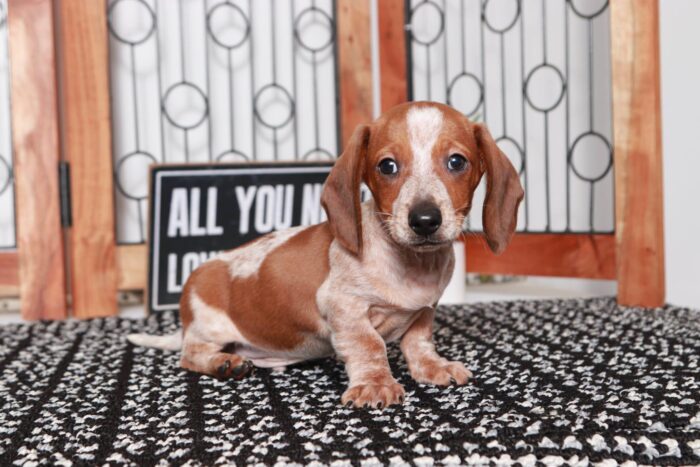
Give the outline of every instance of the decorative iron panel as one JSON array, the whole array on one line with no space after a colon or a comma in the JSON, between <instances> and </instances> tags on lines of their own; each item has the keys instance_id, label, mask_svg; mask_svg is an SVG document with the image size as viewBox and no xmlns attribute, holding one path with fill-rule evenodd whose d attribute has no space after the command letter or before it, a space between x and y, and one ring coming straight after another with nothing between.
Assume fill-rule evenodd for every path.
<instances>
[{"instance_id":1,"label":"decorative iron panel","mask_svg":"<svg viewBox=\"0 0 700 467\"><path fill-rule=\"evenodd\" d=\"M13 167L11 129L10 94L10 74L7 23L7 7L6 0L0 0L0 249L12 249L16 247L15 208Z\"/></svg>"},{"instance_id":2,"label":"decorative iron panel","mask_svg":"<svg viewBox=\"0 0 700 467\"><path fill-rule=\"evenodd\" d=\"M145 239L145 219L148 165L158 162L170 163L332 159L339 153L339 128L336 50L335 1L329 0L110 0L108 7L114 147L113 151L117 209L117 236L119 243L142 243Z\"/></svg>"},{"instance_id":3,"label":"decorative iron panel","mask_svg":"<svg viewBox=\"0 0 700 467\"><path fill-rule=\"evenodd\" d=\"M611 233L614 228L614 202L612 141L609 9L607 0L408 0L406 4L409 90L411 99L440 101L450 104L472 119L485 122L499 145L520 173L526 196L519 214L518 230L529 232L574 232ZM474 212L481 212L485 189L482 185L476 193ZM469 229L481 229L480 214L469 218Z\"/></svg>"}]
</instances>

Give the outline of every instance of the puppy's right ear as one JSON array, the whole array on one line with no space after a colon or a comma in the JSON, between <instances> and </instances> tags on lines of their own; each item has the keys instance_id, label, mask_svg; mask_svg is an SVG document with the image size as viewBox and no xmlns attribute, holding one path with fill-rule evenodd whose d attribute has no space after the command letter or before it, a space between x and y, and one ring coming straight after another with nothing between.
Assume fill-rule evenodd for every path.
<instances>
[{"instance_id":1,"label":"puppy's right ear","mask_svg":"<svg viewBox=\"0 0 700 467\"><path fill-rule=\"evenodd\" d=\"M359 125L355 130L348 143L343 153L336 162L325 183L321 198L321 203L327 214L331 230L335 238L344 248L356 255L360 255L362 248L362 231L360 197L360 186L363 176L363 164L367 151L371 128L367 125Z\"/></svg>"}]
</instances>

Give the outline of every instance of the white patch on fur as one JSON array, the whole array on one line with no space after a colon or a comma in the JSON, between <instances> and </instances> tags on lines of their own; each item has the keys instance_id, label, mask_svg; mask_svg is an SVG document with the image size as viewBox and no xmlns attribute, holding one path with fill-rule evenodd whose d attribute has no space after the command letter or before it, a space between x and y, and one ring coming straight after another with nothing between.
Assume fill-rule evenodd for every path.
<instances>
[{"instance_id":1,"label":"white patch on fur","mask_svg":"<svg viewBox=\"0 0 700 467\"><path fill-rule=\"evenodd\" d=\"M126 339L133 344L137 346L151 347L160 349L173 351L180 350L182 346L182 330L178 330L173 333L168 335L152 335L143 333L141 334L131 334L127 335Z\"/></svg>"},{"instance_id":2,"label":"white patch on fur","mask_svg":"<svg viewBox=\"0 0 700 467\"><path fill-rule=\"evenodd\" d=\"M443 115L441 111L434 107L412 107L407 114L407 125L410 145L413 152L413 165L412 163L413 176L421 177L432 174L432 149L436 142L442 129L443 119Z\"/></svg>"},{"instance_id":3,"label":"white patch on fur","mask_svg":"<svg viewBox=\"0 0 700 467\"><path fill-rule=\"evenodd\" d=\"M229 263L230 273L232 278L247 278L256 274L262 263L269 253L284 243L288 240L308 227L309 226L300 226L270 233L247 246L243 246L221 254L216 258Z\"/></svg>"},{"instance_id":4,"label":"white patch on fur","mask_svg":"<svg viewBox=\"0 0 700 467\"><path fill-rule=\"evenodd\" d=\"M248 341L244 338L227 313L223 310L210 306L202 300L195 290L190 294L190 305L193 316L192 324L188 327L186 339L191 334L198 340L214 343L220 345L224 345L234 342L242 344L248 344Z\"/></svg>"},{"instance_id":5,"label":"white patch on fur","mask_svg":"<svg viewBox=\"0 0 700 467\"><path fill-rule=\"evenodd\" d=\"M435 235L443 241L453 240L461 232L461 223L455 214L451 199L446 187L434 170L432 152L442 130L444 115L437 107L422 106L410 109L407 114L407 129L412 153L411 174L406 180L392 206L393 216L390 227L393 236L400 242L408 244L416 237L408 224L408 213L415 203L427 197L431 198L441 211L443 222L441 227Z\"/></svg>"}]
</instances>

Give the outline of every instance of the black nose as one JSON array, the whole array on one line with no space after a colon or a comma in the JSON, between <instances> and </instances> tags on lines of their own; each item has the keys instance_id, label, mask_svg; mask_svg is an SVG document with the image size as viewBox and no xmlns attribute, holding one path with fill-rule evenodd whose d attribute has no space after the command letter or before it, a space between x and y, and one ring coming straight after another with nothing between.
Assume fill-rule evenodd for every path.
<instances>
[{"instance_id":1,"label":"black nose","mask_svg":"<svg viewBox=\"0 0 700 467\"><path fill-rule=\"evenodd\" d=\"M411 209L408 216L409 225L416 234L423 236L427 236L437 231L441 224L442 218L440 209L431 202L420 202Z\"/></svg>"}]
</instances>

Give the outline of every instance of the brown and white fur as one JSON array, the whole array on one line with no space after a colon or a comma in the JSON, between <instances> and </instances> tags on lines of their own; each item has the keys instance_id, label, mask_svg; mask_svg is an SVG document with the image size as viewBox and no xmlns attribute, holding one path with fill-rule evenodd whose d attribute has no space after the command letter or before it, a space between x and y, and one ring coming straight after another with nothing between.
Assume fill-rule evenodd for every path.
<instances>
[{"instance_id":1,"label":"brown and white fur","mask_svg":"<svg viewBox=\"0 0 700 467\"><path fill-rule=\"evenodd\" d=\"M181 365L186 369L222 378L245 376L252 367L281 367L298 362L334 355L344 362L350 383L341 400L346 405L380 407L403 402L404 390L389 371L385 343L398 340L414 380L437 385L465 384L472 375L462 363L445 360L436 351L432 341L434 308L452 274L454 263L452 243L461 233L464 219L470 209L473 193L484 172L487 177L487 191L483 214L484 233L491 249L499 254L506 246L515 228L518 205L524 195L518 175L483 125L472 123L447 105L426 102L397 105L370 125L359 125L328 177L321 199L330 220L321 224L275 232L219 256L198 268L184 285L180 306L183 330L169 336L130 335L131 343L181 351ZM428 210L442 219L429 235L415 227L416 210ZM399 171L388 176L377 168L384 159L393 160ZM467 161L463 170L450 170L447 161L459 154ZM360 204L360 185L364 180L373 195L371 200Z\"/></svg>"}]
</instances>

